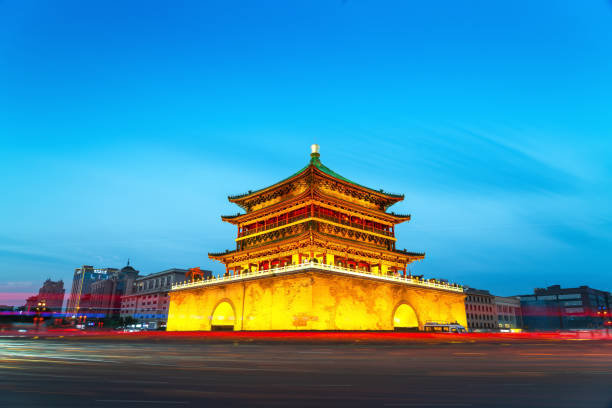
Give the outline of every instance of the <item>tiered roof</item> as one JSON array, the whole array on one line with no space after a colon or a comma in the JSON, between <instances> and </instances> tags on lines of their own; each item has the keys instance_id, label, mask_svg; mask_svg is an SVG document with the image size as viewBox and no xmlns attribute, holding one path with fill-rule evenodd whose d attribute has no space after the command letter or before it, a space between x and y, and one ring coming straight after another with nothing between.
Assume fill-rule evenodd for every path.
<instances>
[{"instance_id":1,"label":"tiered roof","mask_svg":"<svg viewBox=\"0 0 612 408\"><path fill-rule=\"evenodd\" d=\"M228 200L238 205L248 212L250 211L248 203L251 200L265 193L279 188L291 182L311 174L328 177L340 182L350 188L364 192L377 197L383 202L384 209L404 199L404 195L388 193L381 189L376 190L362 185L348 179L342 176L321 163L317 145L317 151L312 153L310 162L304 167L292 175L270 186L254 191L249 191L241 195L228 196ZM244 214L240 214L223 216L222 219L228 221ZM410 215L398 215L391 213L394 217L410 219Z\"/></svg>"}]
</instances>

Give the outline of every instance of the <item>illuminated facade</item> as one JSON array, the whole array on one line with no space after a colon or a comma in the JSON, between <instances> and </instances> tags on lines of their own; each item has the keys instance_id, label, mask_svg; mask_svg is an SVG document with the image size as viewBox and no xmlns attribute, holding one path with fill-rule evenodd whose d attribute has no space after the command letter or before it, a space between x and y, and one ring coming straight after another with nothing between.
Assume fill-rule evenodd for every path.
<instances>
[{"instance_id":1,"label":"illuminated facade","mask_svg":"<svg viewBox=\"0 0 612 408\"><path fill-rule=\"evenodd\" d=\"M402 200L403 196L364 187L337 174L321 163L318 146L313 144L310 163L293 175L269 187L228 199L246 212L221 219L237 226L236 249L208 255L223 263L227 271L222 278L177 285L171 293L168 330L200 330L223 329L246 330L391 330L395 328L420 328L429 320L465 323L464 295L462 287L406 276L406 266L413 261L423 259L425 254L396 249L395 225L410 220L410 215L400 215L385 211L392 205Z\"/></svg>"},{"instance_id":2,"label":"illuminated facade","mask_svg":"<svg viewBox=\"0 0 612 408\"><path fill-rule=\"evenodd\" d=\"M94 282L107 279L116 274L119 270L115 268L95 268L92 266L84 265L80 268L76 268L74 273L71 294L68 300L66 311L67 314L75 316L79 314L90 312L91 306L91 299L92 295L91 291L91 287Z\"/></svg>"}]
</instances>

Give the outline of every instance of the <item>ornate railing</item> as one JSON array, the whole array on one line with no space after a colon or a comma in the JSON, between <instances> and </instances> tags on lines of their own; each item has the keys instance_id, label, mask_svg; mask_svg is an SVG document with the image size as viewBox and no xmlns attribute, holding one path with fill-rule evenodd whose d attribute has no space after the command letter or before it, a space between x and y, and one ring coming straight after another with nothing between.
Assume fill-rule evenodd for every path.
<instances>
[{"instance_id":1,"label":"ornate railing","mask_svg":"<svg viewBox=\"0 0 612 408\"><path fill-rule=\"evenodd\" d=\"M274 223L267 224L267 225L247 230L243 231L238 234L238 237L242 237L265 231L282 226L304 219L311 217L311 213L306 213L286 219L280 220Z\"/></svg>"},{"instance_id":2,"label":"ornate railing","mask_svg":"<svg viewBox=\"0 0 612 408\"><path fill-rule=\"evenodd\" d=\"M180 290L199 287L222 284L250 279L286 274L304 270L313 269L335 272L347 275L361 277L365 277L378 280L405 284L413 286L427 287L444 290L462 293L464 288L460 285L429 281L413 277L405 277L398 275L379 275L371 272L352 269L333 265L311 262L306 262L296 265L292 265L270 269L257 271L242 271L240 274L232 276L214 277L210 279L192 282L179 283L172 285L172 290Z\"/></svg>"}]
</instances>

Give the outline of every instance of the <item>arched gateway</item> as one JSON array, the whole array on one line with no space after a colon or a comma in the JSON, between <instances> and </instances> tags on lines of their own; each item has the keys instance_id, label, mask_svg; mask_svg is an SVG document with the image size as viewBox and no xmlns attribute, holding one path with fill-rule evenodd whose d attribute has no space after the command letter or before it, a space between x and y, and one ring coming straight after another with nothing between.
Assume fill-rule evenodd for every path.
<instances>
[{"instance_id":1,"label":"arched gateway","mask_svg":"<svg viewBox=\"0 0 612 408\"><path fill-rule=\"evenodd\" d=\"M211 317L211 330L216 331L233 331L235 326L235 314L233 308L230 303L226 301L221 301L216 307Z\"/></svg>"},{"instance_id":2,"label":"arched gateway","mask_svg":"<svg viewBox=\"0 0 612 408\"><path fill-rule=\"evenodd\" d=\"M393 319L393 324L394 330L399 331L414 331L418 330L419 326L418 319L414 310L412 307L404 303L396 308Z\"/></svg>"}]
</instances>

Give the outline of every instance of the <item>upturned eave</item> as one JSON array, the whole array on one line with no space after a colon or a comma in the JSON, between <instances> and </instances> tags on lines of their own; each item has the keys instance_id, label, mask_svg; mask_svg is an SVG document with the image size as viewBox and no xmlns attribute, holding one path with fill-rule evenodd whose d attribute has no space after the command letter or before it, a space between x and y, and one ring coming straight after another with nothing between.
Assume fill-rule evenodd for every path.
<instances>
[{"instance_id":1,"label":"upturned eave","mask_svg":"<svg viewBox=\"0 0 612 408\"><path fill-rule=\"evenodd\" d=\"M404 199L404 194L395 194L386 192L382 189L375 189L364 186L354 182L340 175L322 164L318 155L313 155L308 165L292 175L272 185L255 191L251 190L243 194L228 196L229 201L238 205L242 208L248 211L248 207L245 203L257 196L273 190L286 184L291 182L308 173L313 172L323 177L327 177L344 184L348 187L363 191L363 192L377 196L385 203L384 210L396 203Z\"/></svg>"}]
</instances>

